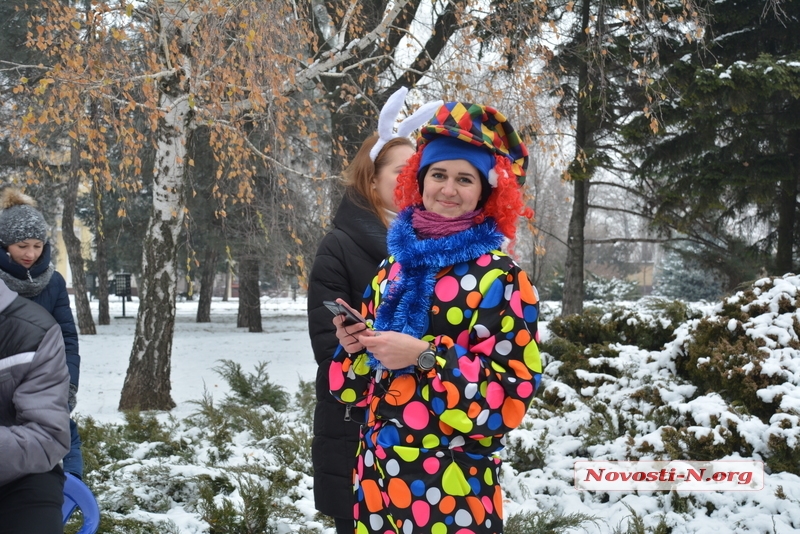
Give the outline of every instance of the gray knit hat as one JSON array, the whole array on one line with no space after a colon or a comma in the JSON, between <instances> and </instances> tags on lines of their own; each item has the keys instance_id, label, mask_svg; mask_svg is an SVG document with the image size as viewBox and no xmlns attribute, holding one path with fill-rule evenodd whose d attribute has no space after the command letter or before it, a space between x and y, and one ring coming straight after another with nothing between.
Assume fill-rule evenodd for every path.
<instances>
[{"instance_id":1,"label":"gray knit hat","mask_svg":"<svg viewBox=\"0 0 800 534\"><path fill-rule=\"evenodd\" d=\"M37 239L46 243L47 241L48 226L42 214L35 208L36 204L34 199L15 188L7 187L0 196L0 234L0 245L5 248L13 244L29 239Z\"/></svg>"}]
</instances>

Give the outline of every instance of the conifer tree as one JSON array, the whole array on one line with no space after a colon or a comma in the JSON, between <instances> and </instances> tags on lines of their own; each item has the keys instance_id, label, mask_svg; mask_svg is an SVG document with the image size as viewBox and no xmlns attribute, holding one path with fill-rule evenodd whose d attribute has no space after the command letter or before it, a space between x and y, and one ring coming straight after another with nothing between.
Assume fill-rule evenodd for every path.
<instances>
[{"instance_id":1,"label":"conifer tree","mask_svg":"<svg viewBox=\"0 0 800 534\"><path fill-rule=\"evenodd\" d=\"M679 232L704 247L705 267L725 273L728 289L756 276L758 257L772 275L795 270L800 234L797 199L800 176L800 34L797 30L800 8L797 2L770 2L747 0L740 2L709 2L709 24L703 28L704 48L674 42L665 44L660 55L671 59L657 86L669 97L668 106L662 106L663 129L654 137L638 119L626 132L628 143L645 148L635 153L643 160L638 173L640 188L647 196L645 212L663 233Z\"/></svg>"},{"instance_id":2,"label":"conifer tree","mask_svg":"<svg viewBox=\"0 0 800 534\"><path fill-rule=\"evenodd\" d=\"M583 307L585 227L589 205L590 185L599 168L625 173L630 171L629 163L619 146L620 128L638 115L652 129L658 129L657 113L662 94L653 88L653 75L660 69L659 46L663 41L693 39L694 35L684 35L703 16L692 2L644 2L584 0L529 0L521 1L497 0L492 3L495 9L483 24L484 38L501 38L507 41L504 53L508 66L529 61L531 50L547 60L544 66L552 96L556 98L555 119L567 124L568 135L573 139L574 156L564 174L573 185L573 201L568 233L562 315L579 313Z\"/></svg>"}]
</instances>

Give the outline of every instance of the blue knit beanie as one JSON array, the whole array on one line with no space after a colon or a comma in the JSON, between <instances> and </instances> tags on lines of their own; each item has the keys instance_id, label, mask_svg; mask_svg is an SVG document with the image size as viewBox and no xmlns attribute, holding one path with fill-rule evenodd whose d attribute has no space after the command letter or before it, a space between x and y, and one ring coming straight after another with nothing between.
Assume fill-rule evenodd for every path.
<instances>
[{"instance_id":1,"label":"blue knit beanie","mask_svg":"<svg viewBox=\"0 0 800 534\"><path fill-rule=\"evenodd\" d=\"M419 165L421 173L425 168L434 163L446 160L465 160L472 164L479 171L482 180L487 181L490 173L496 163L495 157L488 149L470 144L453 137L438 136L426 144L421 156ZM425 177L417 175L419 180Z\"/></svg>"}]
</instances>

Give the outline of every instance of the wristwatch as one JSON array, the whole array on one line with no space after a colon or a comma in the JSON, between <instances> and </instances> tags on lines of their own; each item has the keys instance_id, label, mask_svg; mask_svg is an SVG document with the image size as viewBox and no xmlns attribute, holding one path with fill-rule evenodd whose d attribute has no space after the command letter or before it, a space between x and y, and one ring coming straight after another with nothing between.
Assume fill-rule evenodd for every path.
<instances>
[{"instance_id":1,"label":"wristwatch","mask_svg":"<svg viewBox=\"0 0 800 534\"><path fill-rule=\"evenodd\" d=\"M417 367L424 371L429 371L435 366L436 362L436 357L437 353L435 345L431 343L428 349L424 350L418 357L417 362Z\"/></svg>"}]
</instances>

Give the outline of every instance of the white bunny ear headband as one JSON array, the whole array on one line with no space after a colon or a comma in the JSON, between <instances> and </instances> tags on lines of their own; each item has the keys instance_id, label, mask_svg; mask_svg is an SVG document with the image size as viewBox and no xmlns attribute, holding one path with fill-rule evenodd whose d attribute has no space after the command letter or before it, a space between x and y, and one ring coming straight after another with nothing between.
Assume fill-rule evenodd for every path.
<instances>
[{"instance_id":1,"label":"white bunny ear headband","mask_svg":"<svg viewBox=\"0 0 800 534\"><path fill-rule=\"evenodd\" d=\"M433 115L434 111L444 104L442 100L427 103L420 106L417 110L398 125L396 134L393 130L395 122L403 106L409 89L403 86L390 96L380 113L378 124L378 130L379 139L369 153L370 159L374 162L384 145L393 138L402 137L408 137L411 133L429 120Z\"/></svg>"}]
</instances>

